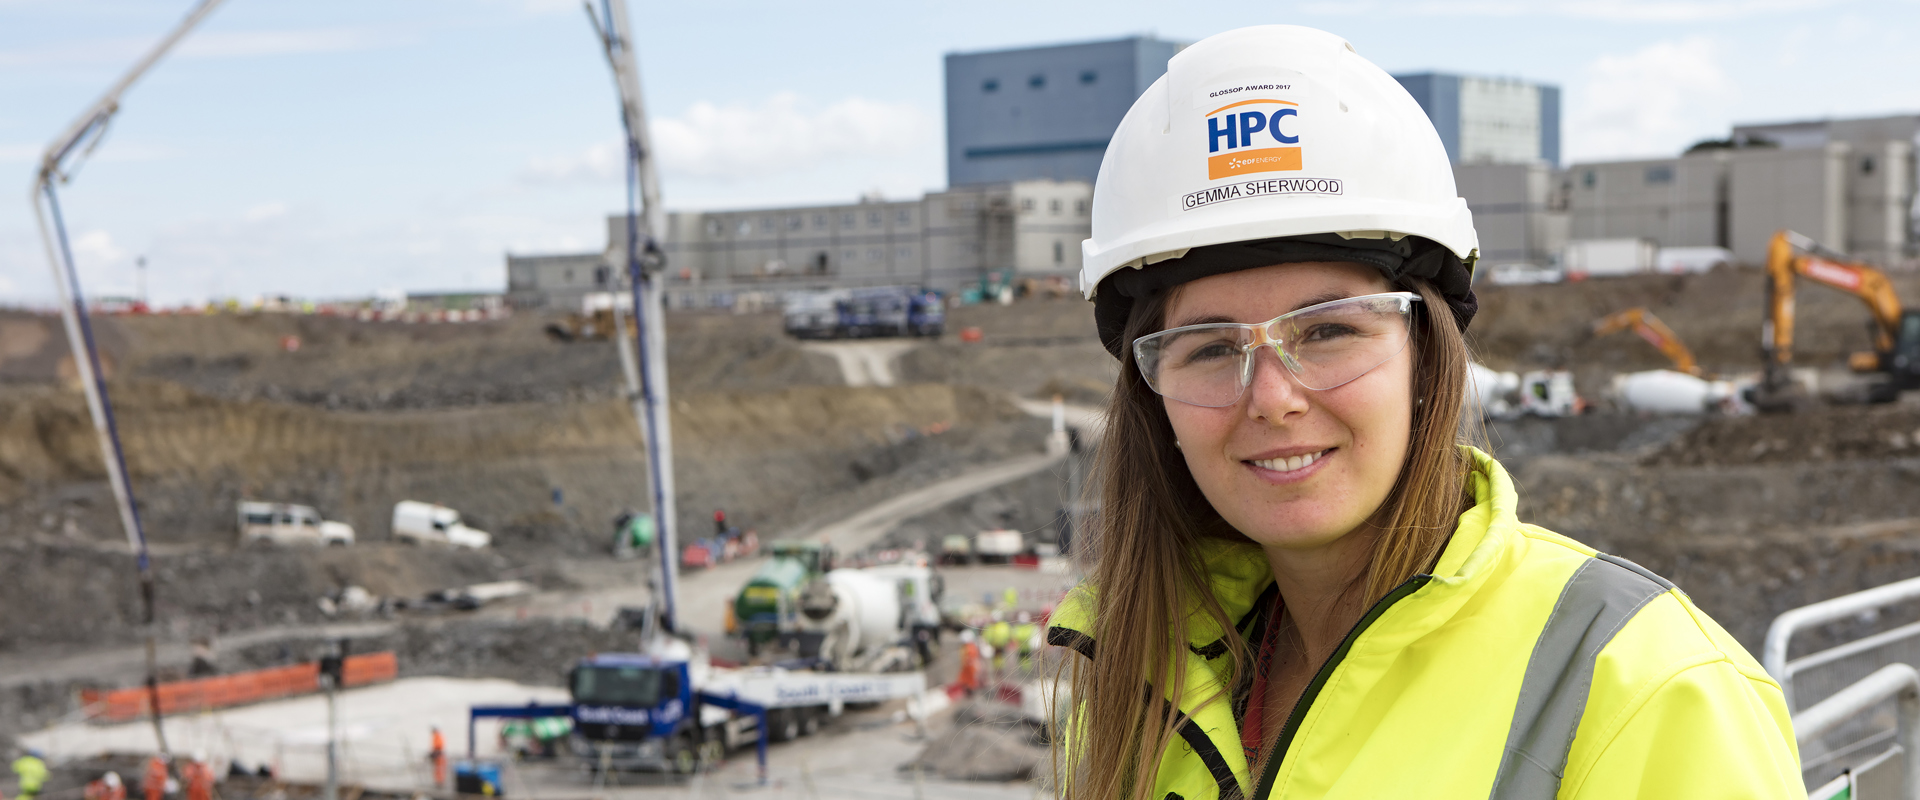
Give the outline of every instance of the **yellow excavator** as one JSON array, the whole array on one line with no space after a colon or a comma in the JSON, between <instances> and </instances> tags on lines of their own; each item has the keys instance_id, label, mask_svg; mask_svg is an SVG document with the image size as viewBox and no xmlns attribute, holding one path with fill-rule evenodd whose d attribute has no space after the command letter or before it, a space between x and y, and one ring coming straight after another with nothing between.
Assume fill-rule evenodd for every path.
<instances>
[{"instance_id":1,"label":"yellow excavator","mask_svg":"<svg viewBox=\"0 0 1920 800\"><path fill-rule=\"evenodd\" d=\"M1796 279L1802 277L1858 297L1868 308L1873 321L1874 351L1851 353L1848 364L1855 372L1876 373L1881 377L1869 384L1866 399L1870 402L1894 402L1902 391L1920 389L1920 310L1903 308L1888 277L1877 269L1821 247L1807 236L1783 229L1773 236L1768 249L1768 314L1763 327L1764 377L1751 398L1761 411L1790 411L1797 401L1796 386L1788 373L1794 341Z\"/></svg>"},{"instance_id":2,"label":"yellow excavator","mask_svg":"<svg viewBox=\"0 0 1920 800\"><path fill-rule=\"evenodd\" d=\"M614 338L616 328L612 309L601 308L587 314L569 313L562 319L545 326L545 332L553 340L563 342L586 341L605 341Z\"/></svg>"},{"instance_id":3,"label":"yellow excavator","mask_svg":"<svg viewBox=\"0 0 1920 800\"><path fill-rule=\"evenodd\" d=\"M1630 329L1671 360L1675 370L1698 377L1702 375L1702 371L1690 349L1685 346L1668 326L1645 307L1633 307L1607 316L1596 322L1593 330L1594 336L1604 336Z\"/></svg>"}]
</instances>

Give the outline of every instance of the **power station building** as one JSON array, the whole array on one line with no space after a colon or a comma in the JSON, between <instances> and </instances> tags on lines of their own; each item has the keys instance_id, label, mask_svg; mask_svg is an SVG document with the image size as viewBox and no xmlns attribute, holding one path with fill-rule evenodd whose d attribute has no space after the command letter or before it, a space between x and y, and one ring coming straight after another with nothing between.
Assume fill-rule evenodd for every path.
<instances>
[{"instance_id":1,"label":"power station building","mask_svg":"<svg viewBox=\"0 0 1920 800\"><path fill-rule=\"evenodd\" d=\"M1554 171L1561 155L1560 92L1557 86L1515 79L1428 72L1393 76L1428 114L1453 165L1456 185L1472 212L1479 237L1481 261L1488 265L1519 262L1541 264L1551 261L1566 242L1566 220L1555 193Z\"/></svg>"},{"instance_id":2,"label":"power station building","mask_svg":"<svg viewBox=\"0 0 1920 800\"><path fill-rule=\"evenodd\" d=\"M1031 180L1094 182L1109 140L1132 103L1167 70L1167 61L1185 45L1149 37L1133 37L1119 40L972 53L953 53L945 57L945 91L948 185L952 187Z\"/></svg>"},{"instance_id":3,"label":"power station building","mask_svg":"<svg viewBox=\"0 0 1920 800\"><path fill-rule=\"evenodd\" d=\"M1511 164L1542 162L1556 167L1560 159L1560 91L1556 86L1506 78L1483 77L1438 73L1420 73L1394 76L1427 113L1441 139L1450 160L1456 164L1498 163Z\"/></svg>"}]
</instances>

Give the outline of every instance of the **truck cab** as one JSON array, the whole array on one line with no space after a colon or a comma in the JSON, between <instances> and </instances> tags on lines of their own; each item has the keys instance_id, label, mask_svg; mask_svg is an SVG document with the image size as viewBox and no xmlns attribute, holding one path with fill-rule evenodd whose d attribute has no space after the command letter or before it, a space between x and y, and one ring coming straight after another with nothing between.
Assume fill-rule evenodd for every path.
<instances>
[{"instance_id":1,"label":"truck cab","mask_svg":"<svg viewBox=\"0 0 1920 800\"><path fill-rule=\"evenodd\" d=\"M717 748L722 736L717 730L708 732L693 717L715 717L704 721L709 728L725 721L727 713L713 708L717 716L694 701L694 685L700 665L672 655L600 654L580 660L569 675L569 686L574 706L572 747L577 754L622 769L657 769L692 772L703 745Z\"/></svg>"},{"instance_id":2,"label":"truck cab","mask_svg":"<svg viewBox=\"0 0 1920 800\"><path fill-rule=\"evenodd\" d=\"M1887 354L1881 368L1890 375L1893 384L1899 390L1920 390L1920 310L1905 310L1901 315L1893 351Z\"/></svg>"},{"instance_id":3,"label":"truck cab","mask_svg":"<svg viewBox=\"0 0 1920 800\"><path fill-rule=\"evenodd\" d=\"M762 564L738 594L732 608L735 632L746 637L750 651L757 653L761 647L795 634L798 630L797 619L799 594L807 584L833 568L834 552L830 545L817 542L782 541L771 545L769 559Z\"/></svg>"}]
</instances>

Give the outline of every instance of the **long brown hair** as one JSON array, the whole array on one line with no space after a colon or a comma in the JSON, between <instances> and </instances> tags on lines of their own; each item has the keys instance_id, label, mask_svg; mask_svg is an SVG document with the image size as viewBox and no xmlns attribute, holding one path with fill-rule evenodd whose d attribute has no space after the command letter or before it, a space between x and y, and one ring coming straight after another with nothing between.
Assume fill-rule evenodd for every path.
<instances>
[{"instance_id":1,"label":"long brown hair","mask_svg":"<svg viewBox=\"0 0 1920 800\"><path fill-rule=\"evenodd\" d=\"M1221 631L1234 626L1213 596L1195 545L1208 538L1248 541L1207 502L1177 449L1163 401L1144 381L1131 355L1134 338L1160 330L1171 291L1135 303L1123 335L1122 362L1097 457L1098 517L1084 550L1094 553L1090 573L1097 658L1066 658L1076 718L1054 760L1058 788L1070 800L1149 799L1161 757L1177 733L1176 718L1163 698L1184 695L1187 659L1179 657L1189 638L1188 608L1209 616ZM1370 520L1379 531L1363 580L1367 605L1435 562L1462 510L1467 461L1456 445L1463 441L1460 418L1470 352L1444 298L1424 280L1403 282L1424 299L1415 308L1412 337L1414 406L1409 454L1392 491ZM1233 660L1231 687L1251 668L1252 652L1240 636L1225 636Z\"/></svg>"}]
</instances>

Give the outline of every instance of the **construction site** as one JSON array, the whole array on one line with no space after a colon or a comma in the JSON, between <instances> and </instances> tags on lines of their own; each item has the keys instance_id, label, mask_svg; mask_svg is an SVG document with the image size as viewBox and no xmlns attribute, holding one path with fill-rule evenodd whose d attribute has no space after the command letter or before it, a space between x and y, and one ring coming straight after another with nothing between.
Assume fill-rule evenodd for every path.
<instances>
[{"instance_id":1,"label":"construction site","mask_svg":"<svg viewBox=\"0 0 1920 800\"><path fill-rule=\"evenodd\" d=\"M1075 651L1047 644L1047 621L1099 551L1096 459L1119 366L1097 338L1094 308L1070 287L1066 235L1084 230L1092 179L967 183L913 202L665 217L622 2L587 4L624 115L628 202L603 253L508 258L508 291L459 309L444 300L227 303L157 312L140 303L86 306L58 200L77 159L91 153L127 87L219 3L208 0L47 151L34 197L62 298L59 309L0 307L0 610L0 798L198 800L727 797L1022 798L1056 796L1057 735L1074 705L1058 678ZM1598 239L1565 245L1575 270L1507 262L1468 272L1477 300L1460 440L1492 453L1516 479L1520 518L1664 575L1756 658L1785 691L1806 783L1815 797L1920 796L1920 536L1920 309L1920 277L1910 258L1864 261L1782 227L1686 268L1656 270L1649 241ZM809 222L847 240L812 255L785 251ZM1081 221L991 227L1015 206ZM1614 244L1632 264L1603 268Z\"/></svg>"},{"instance_id":2,"label":"construction site","mask_svg":"<svg viewBox=\"0 0 1920 800\"><path fill-rule=\"evenodd\" d=\"M623 402L614 344L552 340L537 314L458 326L262 313L96 318L131 476L144 506L158 584L161 680L190 678L196 651L223 674L316 661L341 637L357 652L393 653L395 685L345 691L340 700L380 711L347 727L351 780L391 793L422 785L429 726L464 732L467 705L563 701L569 664L592 653L632 650L639 634L617 623L621 608L645 605L651 559L615 560L612 519L634 505L647 476L643 442ZM1521 483L1521 516L1667 574L1754 653L1780 612L1912 575L1920 561L1920 495L1907 490L1920 468L1920 403L1810 405L1794 414L1635 414L1607 398L1612 375L1670 366L1638 339L1593 336L1592 321L1622 307L1657 308L1712 373L1757 373L1765 277L1751 269L1700 275L1621 278L1544 286L1485 287L1472 343L1481 362L1500 369L1571 367L1586 414L1489 421L1485 439ZM886 385L779 331L779 314L674 313L668 319L682 531L710 530L713 508L764 543L830 541L844 559L939 553L945 539L1003 527L1024 532L1025 550L1058 553L1060 516L1070 507L1075 454L1048 450L1053 395L1091 442L1114 363L1092 337L1091 306L1072 299L1034 299L953 309L952 327L980 329L978 342L951 336L892 349ZM33 611L0 617L5 735L68 759L119 757L151 747L152 730L135 719L107 727L89 717L82 692L139 686L143 673L138 589L80 394L60 366L70 358L53 317L7 315L0 497L0 606ZM995 724L974 765L947 760L917 772L925 742L979 707L906 715L904 698L829 720L818 743L772 751L771 773L789 792L854 793L854 783L955 783L955 796L1028 795L1045 752L1024 723ZM168 717L171 735L252 769L272 765L292 779L317 778L317 697ZM944 565L945 613L961 624L1017 593L1007 612L1041 615L1075 579L1069 560L1049 556L1050 567ZM240 546L231 515L237 501L261 497L311 506L355 529L349 547ZM1837 370L1870 340L1853 297L1804 293L1796 365ZM729 604L764 556L682 573L682 619L719 654L747 657L726 630ZM391 534L387 509L411 497L455 508L494 541L482 551L402 544ZM512 792L556 797L592 788L588 774L532 761ZM464 608L423 598L503 581L524 582L522 592ZM954 681L959 650L950 630L925 679L935 690ZM754 761L749 747L721 774L748 783ZM499 754L498 722L484 721L478 753ZM895 764L835 754L838 748L894 753ZM1920 278L1900 275L1902 293L1920 297ZM956 783L973 769L995 778L982 785Z\"/></svg>"}]
</instances>

